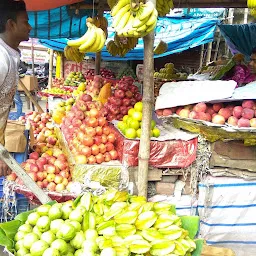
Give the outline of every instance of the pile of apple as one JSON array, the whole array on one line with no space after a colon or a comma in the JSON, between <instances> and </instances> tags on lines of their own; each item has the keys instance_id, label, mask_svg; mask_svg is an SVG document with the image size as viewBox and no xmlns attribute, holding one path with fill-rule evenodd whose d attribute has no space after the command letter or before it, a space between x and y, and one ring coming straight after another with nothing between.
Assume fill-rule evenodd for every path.
<instances>
[{"instance_id":1,"label":"pile of apple","mask_svg":"<svg viewBox=\"0 0 256 256\"><path fill-rule=\"evenodd\" d=\"M110 79L113 78L111 79L115 78L115 75L113 71L105 68L101 68L100 71L100 75L104 78ZM85 77L91 77L95 75L95 70L93 69L89 69L85 71Z\"/></svg>"},{"instance_id":2,"label":"pile of apple","mask_svg":"<svg viewBox=\"0 0 256 256\"><path fill-rule=\"evenodd\" d=\"M100 164L103 162L108 162L112 160L116 160L118 155L115 149L114 144L116 138L114 134L112 133L107 121L104 115L103 107L101 103L93 101L91 95L83 94L76 102L74 106L71 109L71 110L64 119L61 128L67 142L77 164Z\"/></svg>"},{"instance_id":3,"label":"pile of apple","mask_svg":"<svg viewBox=\"0 0 256 256\"><path fill-rule=\"evenodd\" d=\"M134 79L131 77L123 77L118 83L115 90L114 91L113 96L109 97L107 102L105 105L105 107L108 113L107 115L107 119L108 121L117 120L122 120L123 116L127 115L130 108L131 109L138 102L142 100L142 96L139 91L137 86L135 85L134 84Z\"/></svg>"},{"instance_id":4,"label":"pile of apple","mask_svg":"<svg viewBox=\"0 0 256 256\"><path fill-rule=\"evenodd\" d=\"M141 136L141 123L142 119L143 103L141 102L137 102L134 106L134 108L132 108L128 111L128 115L125 115L122 120L123 121L118 122L117 126L120 130L127 138L131 139L140 138ZM156 127L156 123L153 119L151 122L151 137L159 137L160 135L160 130Z\"/></svg>"},{"instance_id":5,"label":"pile of apple","mask_svg":"<svg viewBox=\"0 0 256 256\"><path fill-rule=\"evenodd\" d=\"M103 78L101 76L97 75L95 76L94 76L93 80L87 80L86 91L86 93L92 97L93 98L99 95L100 90L103 86L104 84Z\"/></svg>"},{"instance_id":6,"label":"pile of apple","mask_svg":"<svg viewBox=\"0 0 256 256\"><path fill-rule=\"evenodd\" d=\"M227 123L232 126L239 127L251 127L256 128L256 100L244 100L243 102L234 104L235 103L220 103L210 104L200 103L193 105L189 105L182 107L178 107L170 108L166 109L156 110L157 116L169 116L175 113L181 117L211 122L215 124L223 125Z\"/></svg>"},{"instance_id":7,"label":"pile of apple","mask_svg":"<svg viewBox=\"0 0 256 256\"><path fill-rule=\"evenodd\" d=\"M64 81L65 81L64 78L54 78L52 82L53 82L52 87L56 87L59 88L63 87Z\"/></svg>"},{"instance_id":8,"label":"pile of apple","mask_svg":"<svg viewBox=\"0 0 256 256\"><path fill-rule=\"evenodd\" d=\"M20 118L29 121L30 124L33 129L33 132L35 137L41 132L44 127L51 129L52 128L51 115L52 114L46 113L39 113L34 111L27 114L23 117Z\"/></svg>"},{"instance_id":9,"label":"pile of apple","mask_svg":"<svg viewBox=\"0 0 256 256\"><path fill-rule=\"evenodd\" d=\"M29 155L29 159L22 163L21 165L27 173L37 184L40 188L44 188L50 191L54 191L59 192L65 190L71 180L72 180L71 175L66 157L60 149L54 146L53 151L53 156L43 152L41 158L37 152L34 152ZM7 177L8 180L12 180L21 185L24 185L22 180L15 175L17 174L13 173Z\"/></svg>"}]
</instances>

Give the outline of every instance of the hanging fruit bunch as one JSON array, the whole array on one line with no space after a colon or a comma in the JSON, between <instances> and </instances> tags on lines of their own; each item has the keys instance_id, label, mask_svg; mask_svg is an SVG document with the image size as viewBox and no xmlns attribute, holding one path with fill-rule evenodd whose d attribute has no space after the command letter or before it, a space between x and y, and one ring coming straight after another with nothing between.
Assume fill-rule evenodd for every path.
<instances>
[{"instance_id":1,"label":"hanging fruit bunch","mask_svg":"<svg viewBox=\"0 0 256 256\"><path fill-rule=\"evenodd\" d=\"M154 4L150 2L145 3L138 2L134 2L130 0L119 0L117 4L112 8L111 12L112 18L113 16L113 21L112 25L117 33L118 36L129 37L137 37L137 38L146 36L149 33L155 29L157 22L158 13L154 6Z\"/></svg>"},{"instance_id":2,"label":"hanging fruit bunch","mask_svg":"<svg viewBox=\"0 0 256 256\"><path fill-rule=\"evenodd\" d=\"M113 56L115 56L119 55L120 57L124 57L129 51L135 48L138 43L138 38L132 37L119 37L116 33L114 39L114 40L109 41L107 45L107 49L109 53Z\"/></svg>"},{"instance_id":3,"label":"hanging fruit bunch","mask_svg":"<svg viewBox=\"0 0 256 256\"><path fill-rule=\"evenodd\" d=\"M101 28L104 32L107 39L108 36L108 22L106 18L102 16L101 17L99 16L95 16L93 19L93 23L96 27Z\"/></svg>"},{"instance_id":4,"label":"hanging fruit bunch","mask_svg":"<svg viewBox=\"0 0 256 256\"><path fill-rule=\"evenodd\" d=\"M80 38L75 40L68 40L67 45L74 48L78 48L79 52L83 53L92 52L97 52L101 51L105 44L106 40L106 36L104 32L101 28L99 28L94 24L92 23L94 22L92 18L88 18L86 24L88 28L87 32Z\"/></svg>"},{"instance_id":5,"label":"hanging fruit bunch","mask_svg":"<svg viewBox=\"0 0 256 256\"><path fill-rule=\"evenodd\" d=\"M154 54L158 54L156 55L162 54L167 51L168 47L167 43L163 42L165 41L160 40L159 44L154 48Z\"/></svg>"},{"instance_id":6,"label":"hanging fruit bunch","mask_svg":"<svg viewBox=\"0 0 256 256\"><path fill-rule=\"evenodd\" d=\"M250 10L250 14L254 17L256 17L256 1L254 0L248 0L247 3L247 5Z\"/></svg>"},{"instance_id":7,"label":"hanging fruit bunch","mask_svg":"<svg viewBox=\"0 0 256 256\"><path fill-rule=\"evenodd\" d=\"M67 60L74 61L77 63L79 63L83 61L84 57L84 53L81 53L78 48L67 46L66 46L64 50L64 55Z\"/></svg>"},{"instance_id":8,"label":"hanging fruit bunch","mask_svg":"<svg viewBox=\"0 0 256 256\"><path fill-rule=\"evenodd\" d=\"M156 3L156 8L160 17L163 17L170 13L170 9L174 9L173 0L157 0Z\"/></svg>"}]
</instances>

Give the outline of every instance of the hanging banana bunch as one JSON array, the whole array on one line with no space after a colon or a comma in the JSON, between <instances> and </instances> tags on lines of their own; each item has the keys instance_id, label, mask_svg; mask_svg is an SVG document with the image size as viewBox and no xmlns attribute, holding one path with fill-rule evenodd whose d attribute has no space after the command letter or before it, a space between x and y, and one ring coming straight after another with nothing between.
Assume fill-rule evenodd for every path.
<instances>
[{"instance_id":1,"label":"hanging banana bunch","mask_svg":"<svg viewBox=\"0 0 256 256\"><path fill-rule=\"evenodd\" d=\"M170 13L170 10L174 8L173 1L174 0L157 0L156 3L156 8L160 17L163 17Z\"/></svg>"},{"instance_id":2,"label":"hanging banana bunch","mask_svg":"<svg viewBox=\"0 0 256 256\"><path fill-rule=\"evenodd\" d=\"M108 36L108 22L106 18L102 16L103 17L95 16L93 19L92 23L97 27L102 29L104 32L107 39Z\"/></svg>"},{"instance_id":3,"label":"hanging banana bunch","mask_svg":"<svg viewBox=\"0 0 256 256\"><path fill-rule=\"evenodd\" d=\"M68 46L78 48L79 52L83 53L92 52L96 53L97 52L101 51L105 44L106 40L106 36L104 32L101 28L99 28L93 24L93 20L92 18L88 18L86 23L88 28L87 32L81 37L79 39L73 40L69 40L67 43Z\"/></svg>"},{"instance_id":4,"label":"hanging banana bunch","mask_svg":"<svg viewBox=\"0 0 256 256\"><path fill-rule=\"evenodd\" d=\"M66 46L64 50L64 55L67 60L74 61L78 63L82 62L84 60L84 56L85 54L80 52L78 48L67 46Z\"/></svg>"},{"instance_id":5,"label":"hanging banana bunch","mask_svg":"<svg viewBox=\"0 0 256 256\"><path fill-rule=\"evenodd\" d=\"M115 56L119 55L120 57L124 57L129 51L135 48L138 43L138 38L126 37L119 37L116 33L114 39L114 40L109 41L106 47L107 47L108 52L113 56Z\"/></svg>"},{"instance_id":6,"label":"hanging banana bunch","mask_svg":"<svg viewBox=\"0 0 256 256\"><path fill-rule=\"evenodd\" d=\"M248 8L256 8L256 0L247 0L247 4Z\"/></svg>"},{"instance_id":7,"label":"hanging banana bunch","mask_svg":"<svg viewBox=\"0 0 256 256\"><path fill-rule=\"evenodd\" d=\"M143 37L155 29L157 22L158 13L154 6L152 2L142 3L136 3L131 0L119 0L116 5L112 8L111 13L113 20L112 26L113 26L118 36L127 37L137 37L135 38Z\"/></svg>"},{"instance_id":8,"label":"hanging banana bunch","mask_svg":"<svg viewBox=\"0 0 256 256\"><path fill-rule=\"evenodd\" d=\"M162 54L167 51L168 47L167 43L163 42L165 41L160 40L159 44L154 48L154 54L155 54L157 55Z\"/></svg>"}]
</instances>

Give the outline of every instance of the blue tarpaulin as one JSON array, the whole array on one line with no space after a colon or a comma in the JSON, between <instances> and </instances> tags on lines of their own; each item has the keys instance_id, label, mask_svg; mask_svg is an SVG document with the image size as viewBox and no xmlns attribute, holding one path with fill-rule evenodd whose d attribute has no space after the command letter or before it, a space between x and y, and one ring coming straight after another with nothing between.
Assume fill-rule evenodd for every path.
<instances>
[{"instance_id":1,"label":"blue tarpaulin","mask_svg":"<svg viewBox=\"0 0 256 256\"><path fill-rule=\"evenodd\" d=\"M218 23L218 19L199 18L187 17L165 17L163 18L159 18L155 32L155 47L161 39L168 44L168 50L163 54L153 56L156 58L165 56L176 53L208 43L213 41L215 28ZM124 57L120 58L111 56L108 52L105 46L102 52L102 58L105 60L142 60L144 56L143 45L143 40L140 38L139 43L135 49L131 51ZM47 47L54 49L54 50L63 51L67 41L67 39L60 39L58 40L40 40L41 43ZM109 22L109 31L108 41L113 40L115 32L113 28L111 27L112 21L110 14L105 14L105 15ZM95 56L89 53L88 56Z\"/></svg>"},{"instance_id":2,"label":"blue tarpaulin","mask_svg":"<svg viewBox=\"0 0 256 256\"><path fill-rule=\"evenodd\" d=\"M233 53L241 52L242 53L248 58L251 54L252 49L256 47L256 24L243 24L241 25L221 25L219 26L222 34L224 37L232 52Z\"/></svg>"}]
</instances>

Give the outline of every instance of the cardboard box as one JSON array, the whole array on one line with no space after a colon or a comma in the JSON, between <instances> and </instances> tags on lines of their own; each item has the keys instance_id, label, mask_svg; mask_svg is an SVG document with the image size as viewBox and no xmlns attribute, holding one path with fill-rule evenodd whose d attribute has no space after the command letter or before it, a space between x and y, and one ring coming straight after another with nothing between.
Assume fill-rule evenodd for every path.
<instances>
[{"instance_id":1,"label":"cardboard box","mask_svg":"<svg viewBox=\"0 0 256 256\"><path fill-rule=\"evenodd\" d=\"M27 139L24 133L25 129L25 125L21 123L23 122L17 121L12 121L8 120L5 132L5 148L10 152L21 153L25 152L27 145Z\"/></svg>"},{"instance_id":2,"label":"cardboard box","mask_svg":"<svg viewBox=\"0 0 256 256\"><path fill-rule=\"evenodd\" d=\"M26 75L22 78L20 78L20 79L29 91L33 91L38 90L38 81L37 77L29 76L30 75ZM18 87L18 91L23 91L23 90L20 84L20 82L19 80Z\"/></svg>"},{"instance_id":3,"label":"cardboard box","mask_svg":"<svg viewBox=\"0 0 256 256\"><path fill-rule=\"evenodd\" d=\"M217 167L235 168L237 169L246 170L256 172L256 146L246 146L240 141L233 141L225 142L217 141L211 145L212 155L210 161L210 168Z\"/></svg>"}]
</instances>

